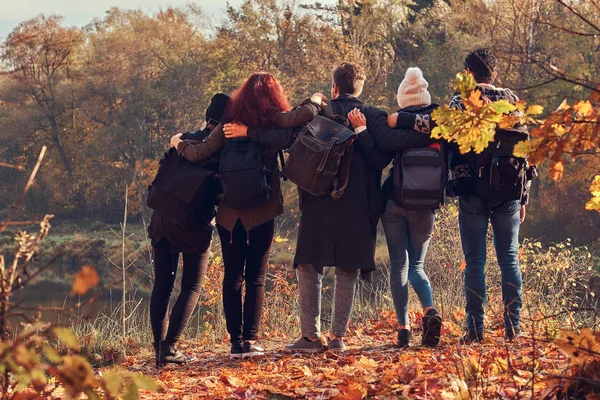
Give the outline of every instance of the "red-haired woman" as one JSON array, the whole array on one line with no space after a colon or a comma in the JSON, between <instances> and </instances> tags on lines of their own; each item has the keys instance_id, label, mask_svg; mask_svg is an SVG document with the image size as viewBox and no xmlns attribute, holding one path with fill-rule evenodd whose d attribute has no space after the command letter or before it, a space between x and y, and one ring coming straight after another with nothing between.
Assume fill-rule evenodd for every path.
<instances>
[{"instance_id":1,"label":"red-haired woman","mask_svg":"<svg viewBox=\"0 0 600 400\"><path fill-rule=\"evenodd\" d=\"M221 241L224 266L223 301L227 327L231 342L231 358L244 358L263 354L265 350L256 344L264 299L264 287L269 255L274 234L274 218L283 213L283 198L280 187L280 175L276 149L263 148L263 163L267 170L272 171L269 184L273 190L268 200L264 205L243 209L234 209L224 200L219 204L217 214L217 226ZM320 110L319 105L308 100L292 110L280 84L274 76L268 73L260 72L252 75L234 94L230 105L222 121L202 143L186 141L182 141L178 135L174 136L171 141L172 146L177 148L179 155L193 162L203 161L221 149L225 143L224 124L237 123L253 128L295 128L313 119ZM242 283L245 279L246 285L245 297L242 306Z\"/></svg>"}]
</instances>

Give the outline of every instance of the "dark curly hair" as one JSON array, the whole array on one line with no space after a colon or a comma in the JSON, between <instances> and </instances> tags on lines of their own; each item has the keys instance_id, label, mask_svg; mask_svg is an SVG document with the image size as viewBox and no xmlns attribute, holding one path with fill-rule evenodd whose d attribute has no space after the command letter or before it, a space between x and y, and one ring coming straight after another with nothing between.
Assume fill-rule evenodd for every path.
<instances>
[{"instance_id":1,"label":"dark curly hair","mask_svg":"<svg viewBox=\"0 0 600 400\"><path fill-rule=\"evenodd\" d=\"M465 60L465 68L471 71L477 83L491 83L492 81L493 75L496 70L498 61L496 57L490 49L484 48L477 48L468 54Z\"/></svg>"}]
</instances>

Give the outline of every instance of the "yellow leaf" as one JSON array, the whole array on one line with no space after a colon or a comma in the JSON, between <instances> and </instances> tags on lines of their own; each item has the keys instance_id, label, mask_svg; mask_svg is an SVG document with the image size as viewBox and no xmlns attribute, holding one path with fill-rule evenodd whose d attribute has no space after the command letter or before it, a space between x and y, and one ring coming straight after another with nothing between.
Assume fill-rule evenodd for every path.
<instances>
[{"instance_id":1,"label":"yellow leaf","mask_svg":"<svg viewBox=\"0 0 600 400\"><path fill-rule=\"evenodd\" d=\"M529 116L532 115L537 115L542 114L543 110L543 107L539 105L533 105L528 107L525 113L525 115Z\"/></svg>"},{"instance_id":2,"label":"yellow leaf","mask_svg":"<svg viewBox=\"0 0 600 400\"><path fill-rule=\"evenodd\" d=\"M588 101L580 101L580 102L574 105L573 108L574 109L580 114L584 116L588 116L593 114L594 110L592 104Z\"/></svg>"},{"instance_id":3,"label":"yellow leaf","mask_svg":"<svg viewBox=\"0 0 600 400\"><path fill-rule=\"evenodd\" d=\"M78 344L77 339L73 331L68 328L64 327L53 327L52 331L55 337L64 345L69 348L74 349L79 348Z\"/></svg>"}]
</instances>

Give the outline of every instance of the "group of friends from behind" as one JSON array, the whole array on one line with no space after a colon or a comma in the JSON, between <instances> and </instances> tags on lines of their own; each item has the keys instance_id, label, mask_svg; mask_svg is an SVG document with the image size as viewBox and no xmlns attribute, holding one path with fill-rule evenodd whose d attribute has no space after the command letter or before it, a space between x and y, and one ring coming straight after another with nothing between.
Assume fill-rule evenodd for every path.
<instances>
[{"instance_id":1,"label":"group of friends from behind","mask_svg":"<svg viewBox=\"0 0 600 400\"><path fill-rule=\"evenodd\" d=\"M378 221L382 222L390 258L390 287L398 324L396 344L400 347L410 346L412 338L408 309L408 282L414 288L423 310L421 345L436 346L440 341L442 317L435 307L431 285L426 272L425 261L434 226L436 208L410 207L398 199L397 186L411 177L402 167L409 151L427 148L444 155L443 169L447 176L446 195L459 198L459 224L465 260L466 329L460 343L481 342L484 338L486 234L491 221L498 261L501 271L506 339L513 340L520 332L521 290L522 285L518 257L518 227L524 218L529 186L533 173L530 167L521 192L511 198L484 191L478 181L487 168L475 153L460 154L454 144L434 140L430 136L433 123L430 115L439 105L432 103L427 82L418 68L409 68L396 94L399 110L390 115L359 100L367 77L359 65L343 62L333 72L330 97L318 92L295 107L291 107L280 84L273 75L263 72L253 74L231 97L220 93L213 97L206 113L206 127L199 131L175 135L171 140L171 146L179 157L203 167L204 179L211 180L218 170L225 195L219 196L216 212L216 224L221 243L224 269L222 293L225 318L231 344L230 358L244 358L265 354L258 341L265 294L265 281L275 229L275 218L283 213L280 160L281 151L290 149L302 133L302 128L320 115L343 116L354 134L348 168L348 181L342 196L317 196L299 188L300 220L294 264L297 278L301 336L284 348L291 352L343 352L358 279L370 281L376 268L375 253ZM198 301L200 288L208 267L214 209L211 203L210 216L194 226L185 226L154 211L149 229L156 278L151 297L150 311L157 365L189 362L190 358L177 350L176 345ZM259 159L269 195L241 207L226 195L237 188L226 187L224 180L232 161L250 163ZM466 56L465 67L474 76L483 95L491 101L505 99L514 103L518 98L509 90L495 87L497 60L489 49L478 48ZM332 312L328 338L322 337L321 322L323 277L326 267L336 268ZM180 253L184 256L181 291L169 315L167 307L174 286ZM251 192L252 175L235 186ZM454 94L451 107L462 108L461 95ZM381 186L382 170L392 163L390 174ZM415 190L414 195L429 195L431 191ZM526 135L526 128L518 126L514 130ZM498 163L500 156L494 155L493 162Z\"/></svg>"}]
</instances>

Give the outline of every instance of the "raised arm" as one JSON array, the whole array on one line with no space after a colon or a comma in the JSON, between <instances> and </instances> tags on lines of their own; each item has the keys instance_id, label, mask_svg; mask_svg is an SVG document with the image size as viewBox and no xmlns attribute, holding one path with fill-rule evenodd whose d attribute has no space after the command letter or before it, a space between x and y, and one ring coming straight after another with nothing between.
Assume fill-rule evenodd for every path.
<instances>
[{"instance_id":1,"label":"raised arm","mask_svg":"<svg viewBox=\"0 0 600 400\"><path fill-rule=\"evenodd\" d=\"M321 107L309 99L308 99L288 112L279 113L277 117L277 128L285 128L283 129L295 128L304 124L312 120L319 114Z\"/></svg>"},{"instance_id":2,"label":"raised arm","mask_svg":"<svg viewBox=\"0 0 600 400\"><path fill-rule=\"evenodd\" d=\"M191 140L187 140L179 141L176 147L179 156L189 161L198 163L206 160L221 149L224 144L225 138L222 124L219 124L206 138L206 139L200 142Z\"/></svg>"},{"instance_id":3,"label":"raised arm","mask_svg":"<svg viewBox=\"0 0 600 400\"><path fill-rule=\"evenodd\" d=\"M379 149L385 152L395 153L407 150L412 148L425 147L434 142L429 135L410 129L389 128L387 121L387 112L376 108L369 108L365 110L365 114L367 121L367 127L371 136L373 137Z\"/></svg>"},{"instance_id":4,"label":"raised arm","mask_svg":"<svg viewBox=\"0 0 600 400\"><path fill-rule=\"evenodd\" d=\"M365 157L368 163L374 168L378 170L384 169L393 159L393 154L381 151L375 142L368 129L367 128L367 122L365 117L357 108L348 114L348 118L358 136L354 144Z\"/></svg>"}]
</instances>

